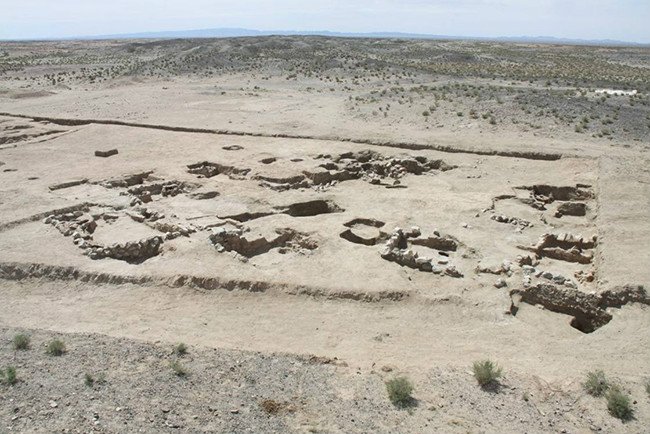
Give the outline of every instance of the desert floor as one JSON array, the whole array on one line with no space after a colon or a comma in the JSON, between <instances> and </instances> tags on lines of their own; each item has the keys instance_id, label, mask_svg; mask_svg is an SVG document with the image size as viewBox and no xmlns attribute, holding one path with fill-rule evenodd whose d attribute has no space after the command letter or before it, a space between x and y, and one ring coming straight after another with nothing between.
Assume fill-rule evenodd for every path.
<instances>
[{"instance_id":1,"label":"desert floor","mask_svg":"<svg viewBox=\"0 0 650 434\"><path fill-rule=\"evenodd\" d=\"M217 40L53 42L0 43L0 367L15 366L19 382L0 385L0 432L643 432L650 426L649 362L650 358L650 141L649 56L641 49L454 42L269 37ZM634 416L622 422L608 412L606 400L588 395L582 386L587 372L603 370L611 383L630 396ZM488 358L503 368L503 377L492 388L480 388L472 375L472 363ZM385 382L406 375L414 385L413 401L404 409L389 402ZM64 340L68 352L57 358L44 353L51 339ZM600 96L599 88L638 89L636 96ZM11 349L15 334L31 336L28 350ZM187 375L176 375L169 364L182 363ZM179 342L188 346L188 354L173 353ZM84 374L106 380L84 385ZM116 149L108 158L95 154Z\"/></svg>"}]
</instances>

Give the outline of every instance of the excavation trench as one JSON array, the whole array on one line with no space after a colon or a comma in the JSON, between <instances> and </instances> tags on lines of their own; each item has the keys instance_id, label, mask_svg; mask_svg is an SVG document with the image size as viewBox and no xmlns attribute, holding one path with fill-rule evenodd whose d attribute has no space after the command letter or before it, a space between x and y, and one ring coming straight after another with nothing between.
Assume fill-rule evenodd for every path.
<instances>
[{"instance_id":1,"label":"excavation trench","mask_svg":"<svg viewBox=\"0 0 650 434\"><path fill-rule=\"evenodd\" d=\"M313 201L299 202L285 206L277 207L272 211L246 212L238 214L225 216L220 216L221 219L231 219L240 222L244 222L276 214L286 214L295 217L309 217L323 214L338 213L346 211L333 202L326 200L311 200Z\"/></svg>"},{"instance_id":2,"label":"excavation trench","mask_svg":"<svg viewBox=\"0 0 650 434\"><path fill-rule=\"evenodd\" d=\"M558 287L550 284L539 284L525 289L515 289L510 292L511 302L511 313L515 316L519 308L519 303L523 302L532 305L540 305L551 311L572 316L570 325L584 333L591 333L610 322L613 317L606 309L612 307L619 308L624 305L633 302L650 305L650 298L644 286L637 286L629 285L612 289L598 294L586 293L578 290Z\"/></svg>"}]
</instances>

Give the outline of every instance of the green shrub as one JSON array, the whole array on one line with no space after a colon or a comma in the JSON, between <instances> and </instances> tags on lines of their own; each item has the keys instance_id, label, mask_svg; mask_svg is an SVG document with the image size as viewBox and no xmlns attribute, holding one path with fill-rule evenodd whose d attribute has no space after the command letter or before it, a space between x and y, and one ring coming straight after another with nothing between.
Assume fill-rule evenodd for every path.
<instances>
[{"instance_id":1,"label":"green shrub","mask_svg":"<svg viewBox=\"0 0 650 434\"><path fill-rule=\"evenodd\" d=\"M30 343L30 339L29 336L22 334L18 334L14 336L13 341L13 349L16 350L24 350L28 349Z\"/></svg>"},{"instance_id":2,"label":"green shrub","mask_svg":"<svg viewBox=\"0 0 650 434\"><path fill-rule=\"evenodd\" d=\"M0 378L5 384L10 385L14 385L17 381L16 369L12 366L7 366L5 370L0 369Z\"/></svg>"},{"instance_id":3,"label":"green shrub","mask_svg":"<svg viewBox=\"0 0 650 434\"><path fill-rule=\"evenodd\" d=\"M598 397L603 395L609 388L609 384L602 370L597 370L588 373L585 383L583 383L583 387L587 393L593 396Z\"/></svg>"},{"instance_id":4,"label":"green shrub","mask_svg":"<svg viewBox=\"0 0 650 434\"><path fill-rule=\"evenodd\" d=\"M611 415L624 421L631 419L633 412L631 405L629 396L617 388L615 387L611 387L605 396L607 401L607 407Z\"/></svg>"},{"instance_id":5,"label":"green shrub","mask_svg":"<svg viewBox=\"0 0 650 434\"><path fill-rule=\"evenodd\" d=\"M494 382L501 377L502 373L502 369L496 366L492 361L488 360L484 360L482 361L478 361L473 363L473 368L472 368L474 376L480 386L484 387Z\"/></svg>"},{"instance_id":6,"label":"green shrub","mask_svg":"<svg viewBox=\"0 0 650 434\"><path fill-rule=\"evenodd\" d=\"M46 348L46 353L53 356L60 356L67 352L66 347L64 342L60 340L56 339L56 340L51 341Z\"/></svg>"},{"instance_id":7,"label":"green shrub","mask_svg":"<svg viewBox=\"0 0 650 434\"><path fill-rule=\"evenodd\" d=\"M647 380L645 384L645 389L647 394L650 396L650 380Z\"/></svg>"},{"instance_id":8,"label":"green shrub","mask_svg":"<svg viewBox=\"0 0 650 434\"><path fill-rule=\"evenodd\" d=\"M189 375L189 372L177 359L170 364L170 367L174 373L176 375L180 377L185 377Z\"/></svg>"},{"instance_id":9,"label":"green shrub","mask_svg":"<svg viewBox=\"0 0 650 434\"><path fill-rule=\"evenodd\" d=\"M405 377L396 377L386 382L386 386L389 398L392 403L398 406L405 406L409 404L413 401L411 394L414 388L411 382Z\"/></svg>"},{"instance_id":10,"label":"green shrub","mask_svg":"<svg viewBox=\"0 0 650 434\"><path fill-rule=\"evenodd\" d=\"M187 354L188 352L187 346L183 343L179 343L174 349L174 353L177 355L181 356Z\"/></svg>"},{"instance_id":11,"label":"green shrub","mask_svg":"<svg viewBox=\"0 0 650 434\"><path fill-rule=\"evenodd\" d=\"M84 377L84 381L85 385L89 387L93 387L95 380L90 373L86 373Z\"/></svg>"}]
</instances>

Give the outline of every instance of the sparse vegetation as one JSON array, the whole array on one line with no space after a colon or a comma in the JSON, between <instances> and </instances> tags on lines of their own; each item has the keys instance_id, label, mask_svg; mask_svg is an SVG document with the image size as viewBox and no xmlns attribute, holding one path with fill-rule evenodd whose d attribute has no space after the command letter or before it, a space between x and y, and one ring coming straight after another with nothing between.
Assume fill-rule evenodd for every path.
<instances>
[{"instance_id":1,"label":"sparse vegetation","mask_svg":"<svg viewBox=\"0 0 650 434\"><path fill-rule=\"evenodd\" d=\"M60 340L57 339L52 341L47 345L46 349L46 353L52 356L61 356L67 352L67 350L64 342Z\"/></svg>"},{"instance_id":2,"label":"sparse vegetation","mask_svg":"<svg viewBox=\"0 0 650 434\"><path fill-rule=\"evenodd\" d=\"M86 373L84 377L84 382L86 386L91 387L94 385L94 379L90 374Z\"/></svg>"},{"instance_id":3,"label":"sparse vegetation","mask_svg":"<svg viewBox=\"0 0 650 434\"><path fill-rule=\"evenodd\" d=\"M502 369L496 366L492 361L488 360L474 362L472 368L474 376L478 383L481 387L485 387L492 384L498 380L502 375Z\"/></svg>"},{"instance_id":4,"label":"sparse vegetation","mask_svg":"<svg viewBox=\"0 0 650 434\"><path fill-rule=\"evenodd\" d=\"M607 403L607 407L611 415L624 421L631 419L633 415L633 411L629 396L617 387L611 387L605 395Z\"/></svg>"},{"instance_id":5,"label":"sparse vegetation","mask_svg":"<svg viewBox=\"0 0 650 434\"><path fill-rule=\"evenodd\" d=\"M182 356L188 353L188 350L187 346L183 343L179 343L174 349L174 353L179 356Z\"/></svg>"},{"instance_id":6,"label":"sparse vegetation","mask_svg":"<svg viewBox=\"0 0 650 434\"><path fill-rule=\"evenodd\" d=\"M13 345L12 345L14 350L26 350L29 348L30 340L29 336L28 336L24 334L16 334L13 339Z\"/></svg>"},{"instance_id":7,"label":"sparse vegetation","mask_svg":"<svg viewBox=\"0 0 650 434\"><path fill-rule=\"evenodd\" d=\"M396 377L386 382L386 386L389 398L394 405L404 407L410 404L413 400L411 395L414 389L412 383L405 377Z\"/></svg>"},{"instance_id":8,"label":"sparse vegetation","mask_svg":"<svg viewBox=\"0 0 650 434\"><path fill-rule=\"evenodd\" d=\"M0 381L5 384L8 385L14 385L17 381L17 376L15 367L11 366L8 366L4 369L0 369Z\"/></svg>"},{"instance_id":9,"label":"sparse vegetation","mask_svg":"<svg viewBox=\"0 0 650 434\"><path fill-rule=\"evenodd\" d=\"M94 385L104 384L105 382L105 378L103 374L98 375L97 377L93 377L91 374L87 373L84 376L84 384L89 387L94 387Z\"/></svg>"},{"instance_id":10,"label":"sparse vegetation","mask_svg":"<svg viewBox=\"0 0 650 434\"><path fill-rule=\"evenodd\" d=\"M597 370L588 373L586 380L583 384L584 390L589 394L596 397L602 396L609 388L609 384L605 376L605 373L601 370Z\"/></svg>"}]
</instances>

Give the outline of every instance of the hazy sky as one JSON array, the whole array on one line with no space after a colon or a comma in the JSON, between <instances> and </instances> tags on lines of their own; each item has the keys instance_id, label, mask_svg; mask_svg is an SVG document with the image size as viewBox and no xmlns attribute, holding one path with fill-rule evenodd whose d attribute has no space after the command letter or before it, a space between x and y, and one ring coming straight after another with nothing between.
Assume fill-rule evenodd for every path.
<instances>
[{"instance_id":1,"label":"hazy sky","mask_svg":"<svg viewBox=\"0 0 650 434\"><path fill-rule=\"evenodd\" d=\"M0 39L61 37L154 31L233 27L263 30L326 30L348 32L392 31L446 35L479 36L549 36L590 39L614 39L637 42L650 42L650 0L294 0L38 0L0 0Z\"/></svg>"}]
</instances>

